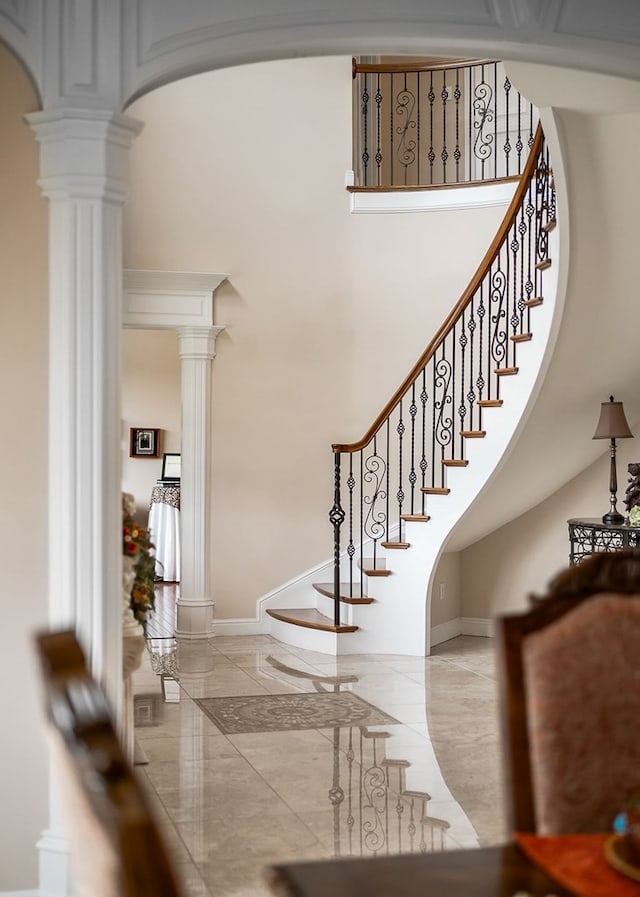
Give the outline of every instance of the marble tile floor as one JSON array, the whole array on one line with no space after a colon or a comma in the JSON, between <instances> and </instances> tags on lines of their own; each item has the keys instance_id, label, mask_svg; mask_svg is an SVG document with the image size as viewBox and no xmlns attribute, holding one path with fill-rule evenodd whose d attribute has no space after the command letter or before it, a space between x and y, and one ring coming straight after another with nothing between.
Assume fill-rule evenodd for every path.
<instances>
[{"instance_id":1,"label":"marble tile floor","mask_svg":"<svg viewBox=\"0 0 640 897\"><path fill-rule=\"evenodd\" d=\"M264 635L190 641L151 637L141 666L133 679L137 769L151 798L175 864L189 897L265 897L270 894L261 877L265 865L282 861L476 847L505 841L493 641L485 638L458 637L435 648L429 659L377 655L333 657L290 647Z\"/></svg>"}]
</instances>

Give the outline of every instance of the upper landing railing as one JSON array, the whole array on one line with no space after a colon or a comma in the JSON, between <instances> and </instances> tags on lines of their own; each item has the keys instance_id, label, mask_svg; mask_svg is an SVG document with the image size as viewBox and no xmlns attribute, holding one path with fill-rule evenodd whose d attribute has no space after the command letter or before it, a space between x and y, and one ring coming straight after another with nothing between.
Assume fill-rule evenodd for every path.
<instances>
[{"instance_id":1,"label":"upper landing railing","mask_svg":"<svg viewBox=\"0 0 640 897\"><path fill-rule=\"evenodd\" d=\"M491 181L520 176L532 145L538 121L538 110L513 87L500 61L476 60L433 65L424 63L378 64L361 63L353 59L355 122L354 157L355 189L403 189Z\"/></svg>"}]
</instances>

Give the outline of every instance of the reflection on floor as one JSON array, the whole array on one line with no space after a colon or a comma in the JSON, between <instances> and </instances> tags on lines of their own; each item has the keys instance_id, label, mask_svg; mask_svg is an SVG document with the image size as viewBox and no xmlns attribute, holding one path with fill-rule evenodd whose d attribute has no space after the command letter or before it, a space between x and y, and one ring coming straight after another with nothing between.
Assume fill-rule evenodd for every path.
<instances>
[{"instance_id":1,"label":"reflection on floor","mask_svg":"<svg viewBox=\"0 0 640 897\"><path fill-rule=\"evenodd\" d=\"M504 841L492 640L462 636L437 647L429 659L377 655L333 657L288 647L265 635L185 641L167 637L150 637L142 666L134 675L135 738L146 764L136 767L147 786L189 896L262 897L268 893L262 881L262 868L272 862L339 856L366 856L471 847Z\"/></svg>"}]
</instances>

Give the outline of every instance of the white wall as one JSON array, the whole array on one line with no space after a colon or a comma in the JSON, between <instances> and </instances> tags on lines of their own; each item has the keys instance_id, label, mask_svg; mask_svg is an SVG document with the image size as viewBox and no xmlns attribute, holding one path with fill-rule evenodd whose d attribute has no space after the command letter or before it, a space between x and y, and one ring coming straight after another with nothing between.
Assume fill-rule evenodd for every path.
<instances>
[{"instance_id":1,"label":"white wall","mask_svg":"<svg viewBox=\"0 0 640 897\"><path fill-rule=\"evenodd\" d=\"M162 456L164 452L180 452L180 365L177 334L171 331L158 331L125 330L123 334L122 363L122 452L123 490L134 495L136 502L136 516L142 524L146 522L151 491L162 471ZM131 427L160 428L159 458L130 457L130 431Z\"/></svg>"},{"instance_id":2,"label":"white wall","mask_svg":"<svg viewBox=\"0 0 640 897\"><path fill-rule=\"evenodd\" d=\"M544 501L483 539L461 552L461 593L462 615L474 617L492 617L499 613L524 609L531 593L542 594L552 577L569 564L569 545L567 520L571 518L601 518L609 509L609 451ZM625 514L624 497L628 481L627 464L640 459L640 446L638 437L618 441L618 510ZM595 430L599 408L595 408L593 430ZM640 423L631 429L640 436Z\"/></svg>"},{"instance_id":3,"label":"white wall","mask_svg":"<svg viewBox=\"0 0 640 897\"><path fill-rule=\"evenodd\" d=\"M332 442L358 439L399 384L462 291L492 239L505 208L399 215L352 216L343 177L351 165L351 58L343 57L265 63L205 74L164 87L134 103L127 112L146 124L133 148L131 198L126 211L126 267L229 272L229 280L216 291L215 323L227 326L217 341L213 372L213 479L212 532L213 591L216 618L254 617L258 597L330 557L332 532L326 515L332 502Z\"/></svg>"},{"instance_id":4,"label":"white wall","mask_svg":"<svg viewBox=\"0 0 640 897\"><path fill-rule=\"evenodd\" d=\"M37 109L37 99L20 65L0 43L0 191L3 212L0 216L0 294L2 298L2 325L0 329L0 418L4 424L0 453L3 476L3 511L0 523L0 558L2 573L3 667L6 679L0 692L2 795L0 806L0 891L33 888L37 883L37 857L35 845L47 821L47 752L43 731L44 715L33 646L33 633L47 624L47 274L47 209L36 185L38 156L34 138L22 115Z\"/></svg>"}]
</instances>

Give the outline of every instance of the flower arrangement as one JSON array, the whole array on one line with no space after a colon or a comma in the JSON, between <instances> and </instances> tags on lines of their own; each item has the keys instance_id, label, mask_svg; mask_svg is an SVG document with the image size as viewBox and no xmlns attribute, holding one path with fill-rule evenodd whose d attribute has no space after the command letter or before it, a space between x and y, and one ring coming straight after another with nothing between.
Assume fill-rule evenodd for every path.
<instances>
[{"instance_id":1,"label":"flower arrangement","mask_svg":"<svg viewBox=\"0 0 640 897\"><path fill-rule=\"evenodd\" d=\"M148 529L138 524L134 519L135 503L132 496L124 492L122 501L123 521L123 557L133 563L133 581L131 586L129 604L135 620L143 624L146 620L148 612L153 608L155 597L154 587L155 581L155 558L152 552L153 547Z\"/></svg>"},{"instance_id":2,"label":"flower arrangement","mask_svg":"<svg viewBox=\"0 0 640 897\"><path fill-rule=\"evenodd\" d=\"M629 510L629 521L630 525L635 527L640 526L640 505L636 505Z\"/></svg>"}]
</instances>

